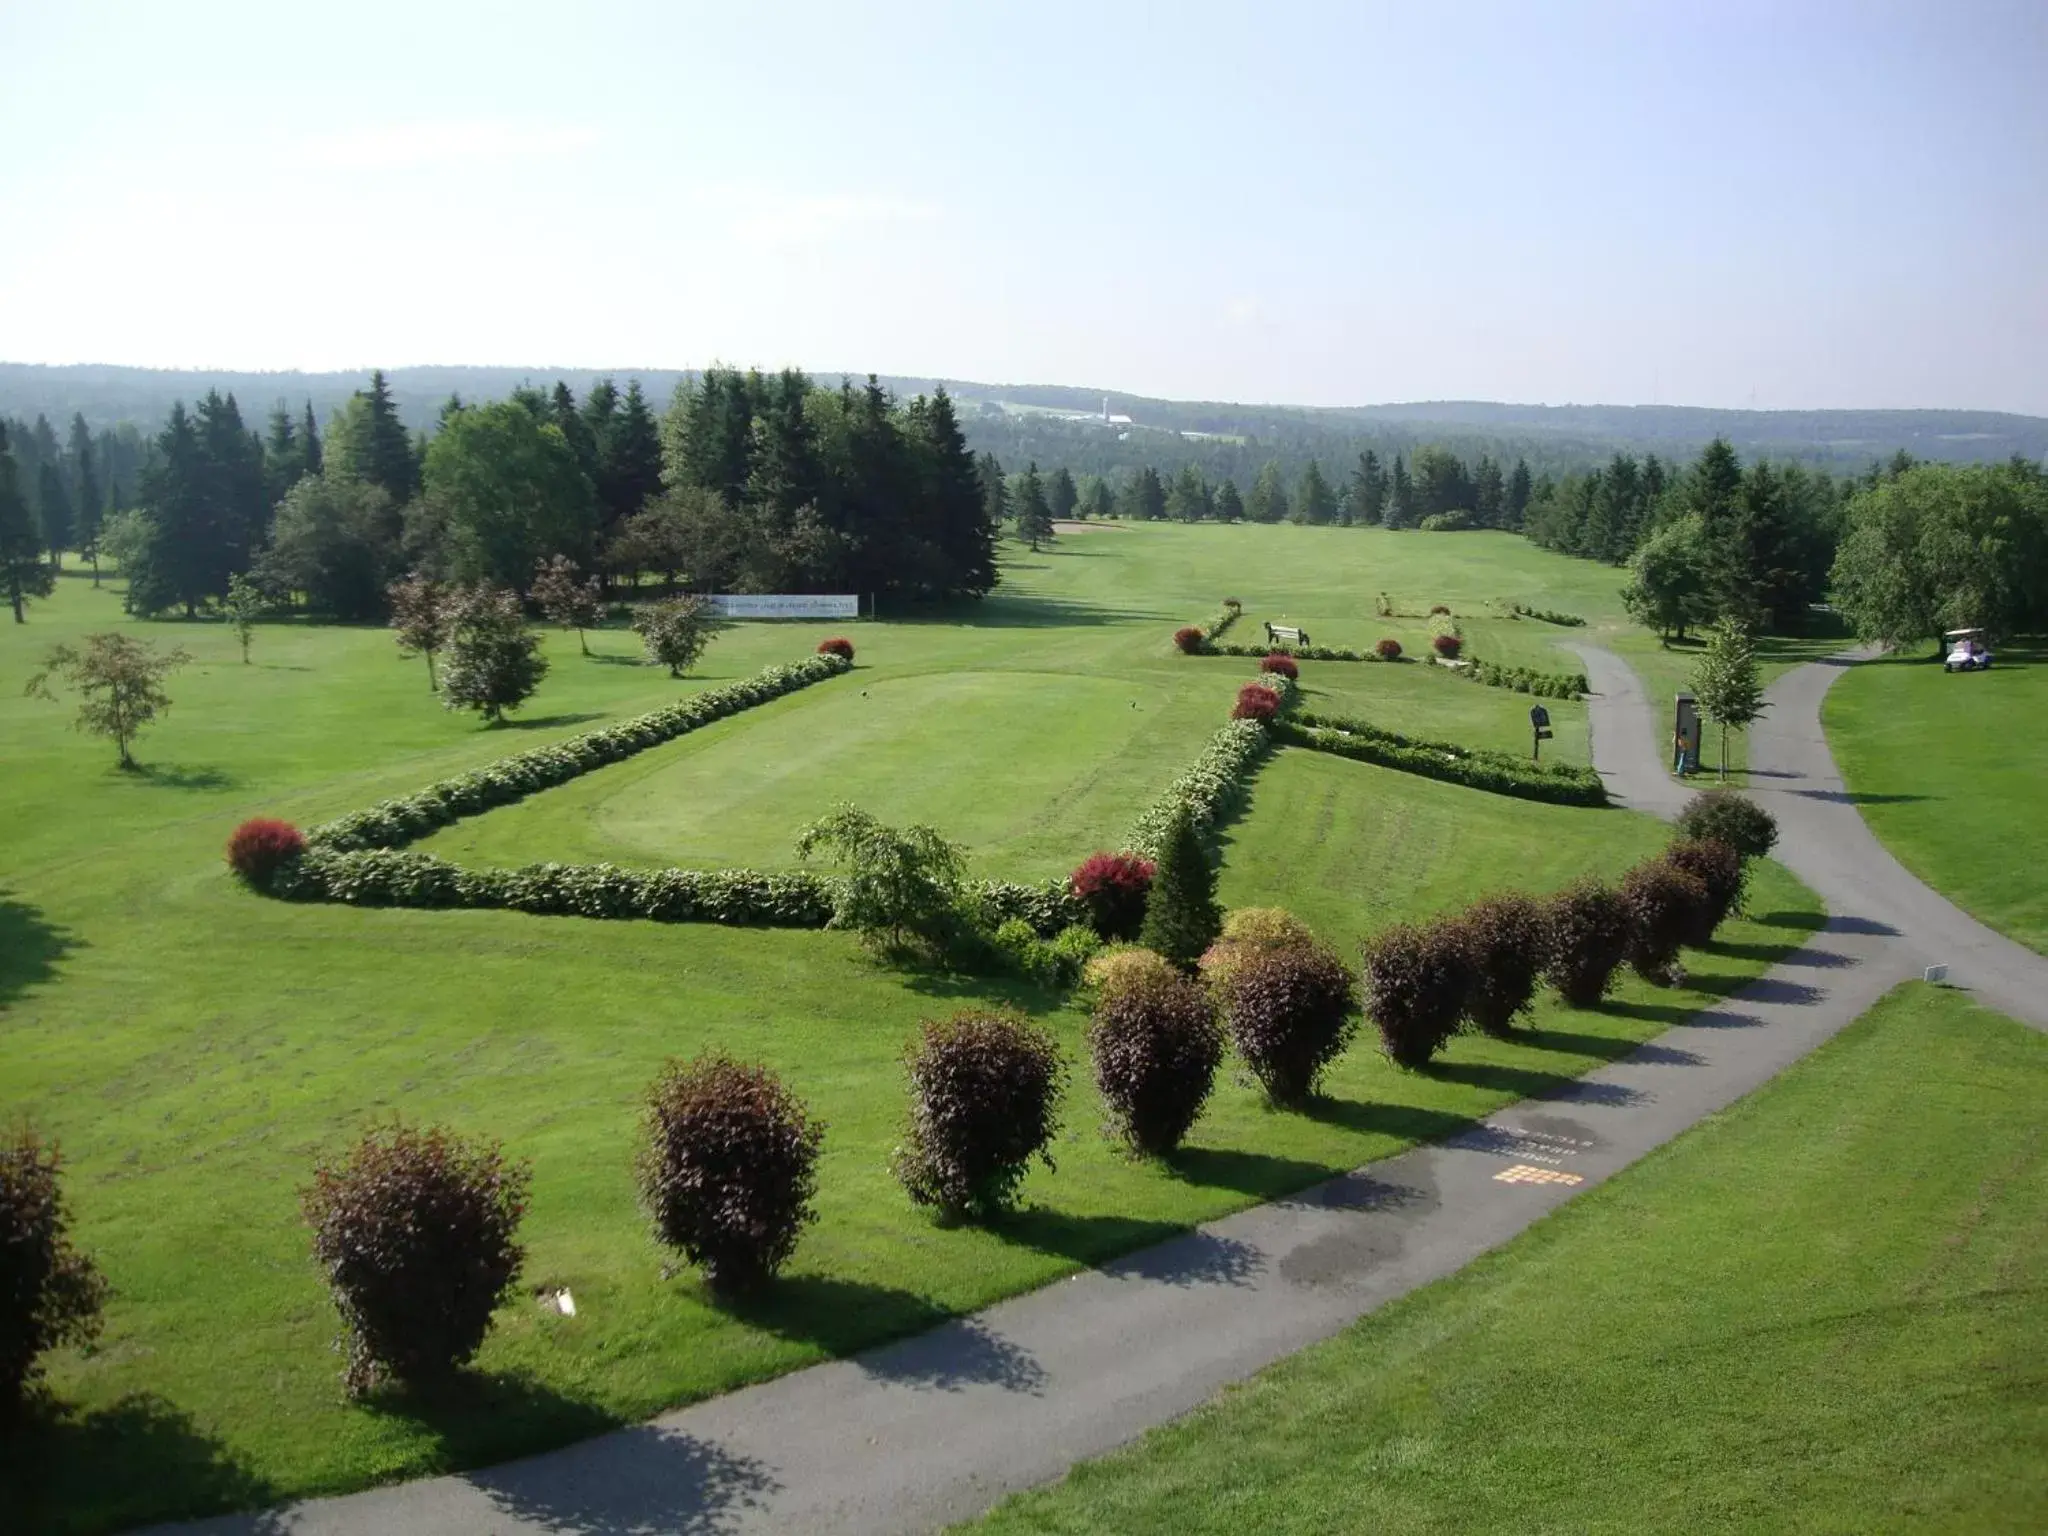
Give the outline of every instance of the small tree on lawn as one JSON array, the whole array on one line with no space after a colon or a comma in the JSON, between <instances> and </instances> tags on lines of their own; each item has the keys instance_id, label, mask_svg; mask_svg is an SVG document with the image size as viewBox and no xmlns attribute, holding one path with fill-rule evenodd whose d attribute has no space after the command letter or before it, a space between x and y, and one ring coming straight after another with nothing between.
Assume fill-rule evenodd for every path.
<instances>
[{"instance_id":1,"label":"small tree on lawn","mask_svg":"<svg viewBox=\"0 0 2048 1536\"><path fill-rule=\"evenodd\" d=\"M672 677L682 677L701 657L716 633L717 623L710 604L700 597L682 596L642 608L632 626L642 637L650 662L667 665Z\"/></svg>"},{"instance_id":2,"label":"small tree on lawn","mask_svg":"<svg viewBox=\"0 0 2048 1536\"><path fill-rule=\"evenodd\" d=\"M883 950L901 950L917 939L933 951L941 950L952 934L965 864L963 852L926 825L895 829L852 804L842 804L801 832L795 850L802 860L822 848L837 854L847 872L834 913L833 926L853 930Z\"/></svg>"},{"instance_id":3,"label":"small tree on lawn","mask_svg":"<svg viewBox=\"0 0 2048 1536\"><path fill-rule=\"evenodd\" d=\"M223 615L235 628L245 666L250 660L250 647L256 623L268 607L268 599L257 583L244 574L236 573L229 577L228 590L223 606Z\"/></svg>"},{"instance_id":4,"label":"small tree on lawn","mask_svg":"<svg viewBox=\"0 0 2048 1536\"><path fill-rule=\"evenodd\" d=\"M538 636L528 629L517 594L486 584L457 593L449 604L447 659L441 675L441 693L445 708L478 710L490 724L500 723L504 711L516 708L534 693L549 667Z\"/></svg>"},{"instance_id":5,"label":"small tree on lawn","mask_svg":"<svg viewBox=\"0 0 2048 1536\"><path fill-rule=\"evenodd\" d=\"M1728 729L1744 730L1764 713L1763 689L1756 659L1753 636L1748 626L1735 617L1722 617L1709 631L1706 648L1693 669L1691 684L1701 711L1720 727L1720 777L1726 780Z\"/></svg>"},{"instance_id":6,"label":"small tree on lawn","mask_svg":"<svg viewBox=\"0 0 2048 1536\"><path fill-rule=\"evenodd\" d=\"M1049 542L1054 538L1053 518L1035 462L1019 478L1012 495L1016 519L1018 537L1026 541L1035 553L1043 542Z\"/></svg>"},{"instance_id":7,"label":"small tree on lawn","mask_svg":"<svg viewBox=\"0 0 2048 1536\"><path fill-rule=\"evenodd\" d=\"M538 564L530 594L549 621L561 627L576 629L583 656L590 655L584 631L598 624L601 613L601 586L596 576L579 582L575 564L567 556L557 555Z\"/></svg>"},{"instance_id":8,"label":"small tree on lawn","mask_svg":"<svg viewBox=\"0 0 2048 1536\"><path fill-rule=\"evenodd\" d=\"M116 741L122 768L134 767L130 746L143 728L169 709L171 701L162 684L169 674L192 659L181 648L163 652L116 632L87 635L82 650L63 644L52 649L45 658L44 670L29 680L27 693L54 701L48 682L53 676L69 683L81 698L74 728Z\"/></svg>"},{"instance_id":9,"label":"small tree on lawn","mask_svg":"<svg viewBox=\"0 0 2048 1536\"><path fill-rule=\"evenodd\" d=\"M392 611L391 624L402 655L422 655L426 659L431 692L438 689L433 656L446 644L449 619L449 597L437 582L417 572L391 585L388 590Z\"/></svg>"},{"instance_id":10,"label":"small tree on lawn","mask_svg":"<svg viewBox=\"0 0 2048 1536\"><path fill-rule=\"evenodd\" d=\"M1176 815L1163 840L1148 898L1139 943L1190 970L1221 930L1221 917L1215 898L1215 877L1191 817L1184 809Z\"/></svg>"}]
</instances>

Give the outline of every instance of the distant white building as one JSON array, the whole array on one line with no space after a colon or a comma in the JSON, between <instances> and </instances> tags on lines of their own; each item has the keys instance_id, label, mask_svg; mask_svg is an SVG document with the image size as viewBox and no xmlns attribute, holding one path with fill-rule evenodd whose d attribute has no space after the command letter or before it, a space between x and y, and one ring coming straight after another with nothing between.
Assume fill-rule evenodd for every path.
<instances>
[{"instance_id":1,"label":"distant white building","mask_svg":"<svg viewBox=\"0 0 2048 1536\"><path fill-rule=\"evenodd\" d=\"M1104 396L1100 420L1106 425L1113 427L1127 427L1133 424L1132 418L1126 414L1111 414L1109 397Z\"/></svg>"}]
</instances>

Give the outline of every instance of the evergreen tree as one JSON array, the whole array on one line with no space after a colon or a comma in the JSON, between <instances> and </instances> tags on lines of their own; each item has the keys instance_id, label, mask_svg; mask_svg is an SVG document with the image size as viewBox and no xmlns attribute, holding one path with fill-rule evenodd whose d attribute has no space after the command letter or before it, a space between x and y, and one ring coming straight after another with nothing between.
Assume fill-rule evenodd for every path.
<instances>
[{"instance_id":1,"label":"evergreen tree","mask_svg":"<svg viewBox=\"0 0 2048 1536\"><path fill-rule=\"evenodd\" d=\"M637 379L630 380L619 412L599 446L600 467L599 488L606 528L615 528L659 495L662 487L662 457L658 424Z\"/></svg>"},{"instance_id":2,"label":"evergreen tree","mask_svg":"<svg viewBox=\"0 0 2048 1536\"><path fill-rule=\"evenodd\" d=\"M74 546L92 560L97 574L97 545L104 507L95 464L95 446L93 436L81 413L75 413L70 426L68 454L72 494Z\"/></svg>"},{"instance_id":3,"label":"evergreen tree","mask_svg":"<svg viewBox=\"0 0 2048 1536\"><path fill-rule=\"evenodd\" d=\"M40 531L43 546L48 552L53 570L61 570L62 553L71 546L73 523L70 499L61 470L56 462L47 460L39 468Z\"/></svg>"},{"instance_id":4,"label":"evergreen tree","mask_svg":"<svg viewBox=\"0 0 2048 1536\"><path fill-rule=\"evenodd\" d=\"M596 487L600 479L598 435L617 396L608 379L593 388L588 404L588 416L579 410L573 393L565 382L558 380L548 398L544 418L559 429L576 458L578 466Z\"/></svg>"},{"instance_id":5,"label":"evergreen tree","mask_svg":"<svg viewBox=\"0 0 2048 1536\"><path fill-rule=\"evenodd\" d=\"M207 542L201 566L202 596L225 597L230 573L249 570L268 533L272 504L267 496L261 440L245 428L234 395L210 390L200 402L195 417L200 450L200 483Z\"/></svg>"},{"instance_id":6,"label":"evergreen tree","mask_svg":"<svg viewBox=\"0 0 2048 1536\"><path fill-rule=\"evenodd\" d=\"M1132 495L1135 518L1144 521L1162 520L1166 514L1166 492L1162 479L1154 467L1146 465L1139 470L1132 483Z\"/></svg>"},{"instance_id":7,"label":"evergreen tree","mask_svg":"<svg viewBox=\"0 0 2048 1536\"><path fill-rule=\"evenodd\" d=\"M1752 617L1758 609L1757 594L1749 572L1742 526L1742 469L1732 446L1723 438L1715 438L1687 470L1675 494L1678 511L1696 514L1700 520L1710 597L1716 612Z\"/></svg>"},{"instance_id":8,"label":"evergreen tree","mask_svg":"<svg viewBox=\"0 0 2048 1536\"><path fill-rule=\"evenodd\" d=\"M204 481L203 453L197 428L182 402L176 402L155 444L156 451L138 487L142 505L134 527L137 538L120 562L127 582L126 604L132 613L147 616L182 604L189 617L211 591L210 572L219 564L224 587L225 563L217 558L218 536L212 525Z\"/></svg>"},{"instance_id":9,"label":"evergreen tree","mask_svg":"<svg viewBox=\"0 0 2048 1536\"><path fill-rule=\"evenodd\" d=\"M1406 528L1414 526L1420 515L1415 509L1414 488L1402 456L1397 454L1394 459L1390 477L1387 500L1382 517L1383 525L1390 528Z\"/></svg>"},{"instance_id":10,"label":"evergreen tree","mask_svg":"<svg viewBox=\"0 0 2048 1536\"><path fill-rule=\"evenodd\" d=\"M1168 495L1165 509L1167 517L1182 522L1195 522L1208 516L1212 508L1211 493L1199 469L1191 463L1180 470Z\"/></svg>"},{"instance_id":11,"label":"evergreen tree","mask_svg":"<svg viewBox=\"0 0 2048 1536\"><path fill-rule=\"evenodd\" d=\"M1269 524L1285 520L1288 514L1288 500L1283 481L1281 466L1277 460L1268 460L1260 470L1247 501L1247 512L1250 520L1256 523Z\"/></svg>"},{"instance_id":12,"label":"evergreen tree","mask_svg":"<svg viewBox=\"0 0 2048 1536\"><path fill-rule=\"evenodd\" d=\"M1381 523L1386 499L1386 475L1374 450L1368 449L1362 452L1347 481L1343 510L1345 521L1353 525L1369 526Z\"/></svg>"},{"instance_id":13,"label":"evergreen tree","mask_svg":"<svg viewBox=\"0 0 2048 1536\"><path fill-rule=\"evenodd\" d=\"M1499 463L1489 455L1481 453L1474 475L1473 488L1473 510L1481 527L1498 528L1504 526L1506 486Z\"/></svg>"},{"instance_id":14,"label":"evergreen tree","mask_svg":"<svg viewBox=\"0 0 2048 1536\"><path fill-rule=\"evenodd\" d=\"M1037 467L1033 460L1019 479L1014 495L1018 538L1028 542L1031 549L1036 553L1042 541L1050 541L1053 536L1051 515Z\"/></svg>"},{"instance_id":15,"label":"evergreen tree","mask_svg":"<svg viewBox=\"0 0 2048 1536\"><path fill-rule=\"evenodd\" d=\"M322 441L310 399L306 399L298 436L303 460L303 475L318 475L324 471L324 454Z\"/></svg>"},{"instance_id":16,"label":"evergreen tree","mask_svg":"<svg viewBox=\"0 0 2048 1536\"><path fill-rule=\"evenodd\" d=\"M1337 498L1324 476L1317 461L1311 459L1303 473L1295 498L1294 515L1296 521L1308 525L1321 525L1334 522L1337 512Z\"/></svg>"},{"instance_id":17,"label":"evergreen tree","mask_svg":"<svg viewBox=\"0 0 2048 1536\"><path fill-rule=\"evenodd\" d=\"M1241 495L1233 479L1226 476L1217 488L1214 500L1214 514L1219 521L1230 523L1241 521L1245 518L1245 509Z\"/></svg>"},{"instance_id":18,"label":"evergreen tree","mask_svg":"<svg viewBox=\"0 0 2048 1536\"><path fill-rule=\"evenodd\" d=\"M41 539L19 482L19 468L4 421L0 421L0 592L10 604L16 624L25 622L25 609L30 600L49 596L54 586L52 573L42 559Z\"/></svg>"},{"instance_id":19,"label":"evergreen tree","mask_svg":"<svg viewBox=\"0 0 2048 1536\"><path fill-rule=\"evenodd\" d=\"M358 477L382 486L394 507L402 507L420 492L422 467L411 440L399 418L382 370L374 371L366 399L368 423L367 462L353 466Z\"/></svg>"},{"instance_id":20,"label":"evergreen tree","mask_svg":"<svg viewBox=\"0 0 2048 1536\"><path fill-rule=\"evenodd\" d=\"M1063 465L1055 471L1048 484L1048 501L1052 516L1057 521L1065 521L1074 517L1079 501L1079 496L1074 479L1069 470Z\"/></svg>"},{"instance_id":21,"label":"evergreen tree","mask_svg":"<svg viewBox=\"0 0 2048 1536\"><path fill-rule=\"evenodd\" d=\"M1085 478L1082 488L1079 511L1084 518L1093 521L1113 519L1116 510L1114 493L1107 480L1100 476L1091 475Z\"/></svg>"},{"instance_id":22,"label":"evergreen tree","mask_svg":"<svg viewBox=\"0 0 2048 1536\"><path fill-rule=\"evenodd\" d=\"M1009 521L1011 510L1007 479L995 455L985 451L976 459L977 475L982 487L985 517L992 526L1000 527Z\"/></svg>"},{"instance_id":23,"label":"evergreen tree","mask_svg":"<svg viewBox=\"0 0 2048 1536\"><path fill-rule=\"evenodd\" d=\"M1432 445L1418 449L1407 464L1413 492L1408 515L1412 522L1457 511L1470 510L1472 501L1470 478L1462 461L1448 450Z\"/></svg>"},{"instance_id":24,"label":"evergreen tree","mask_svg":"<svg viewBox=\"0 0 2048 1536\"><path fill-rule=\"evenodd\" d=\"M1752 634L1747 623L1735 615L1723 614L1709 631L1707 645L1694 668L1690 682L1701 712L1718 725L1720 733L1720 777L1725 780L1727 773L1727 740L1729 728L1745 729L1766 710Z\"/></svg>"},{"instance_id":25,"label":"evergreen tree","mask_svg":"<svg viewBox=\"0 0 2048 1536\"><path fill-rule=\"evenodd\" d=\"M274 508L292 487L307 473L306 456L296 421L283 400L279 400L270 413L264 451L266 495Z\"/></svg>"},{"instance_id":26,"label":"evergreen tree","mask_svg":"<svg viewBox=\"0 0 2048 1536\"><path fill-rule=\"evenodd\" d=\"M924 487L931 507L926 521L941 555L944 578L938 591L962 591L979 598L994 589L998 579L997 548L1000 526L986 517L979 467L967 443L949 394L941 385L912 414L914 445L922 462ZM1053 507L1058 507L1063 484L1067 516L1073 512L1075 492L1071 476L1062 468L1054 478Z\"/></svg>"},{"instance_id":27,"label":"evergreen tree","mask_svg":"<svg viewBox=\"0 0 2048 1536\"><path fill-rule=\"evenodd\" d=\"M1533 494L1532 476L1527 461L1519 456L1508 478L1504 501L1502 526L1517 531L1523 527Z\"/></svg>"},{"instance_id":28,"label":"evergreen tree","mask_svg":"<svg viewBox=\"0 0 2048 1536\"><path fill-rule=\"evenodd\" d=\"M1188 971L1221 931L1221 917L1215 898L1215 877L1191 817L1183 810L1175 816L1162 841L1138 942Z\"/></svg>"}]
</instances>

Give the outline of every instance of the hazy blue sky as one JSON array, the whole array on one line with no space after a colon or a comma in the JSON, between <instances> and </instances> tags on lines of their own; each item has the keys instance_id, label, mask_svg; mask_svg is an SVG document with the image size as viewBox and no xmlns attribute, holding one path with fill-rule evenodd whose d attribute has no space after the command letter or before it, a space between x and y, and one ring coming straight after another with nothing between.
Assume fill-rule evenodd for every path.
<instances>
[{"instance_id":1,"label":"hazy blue sky","mask_svg":"<svg viewBox=\"0 0 2048 1536\"><path fill-rule=\"evenodd\" d=\"M1169 396L1335 403L1444 397L1784 406L1975 406L2048 413L2048 3L1502 4L756 4L133 4L0 0L0 359L272 368L463 362L632 368L730 362L1091 385Z\"/></svg>"}]
</instances>

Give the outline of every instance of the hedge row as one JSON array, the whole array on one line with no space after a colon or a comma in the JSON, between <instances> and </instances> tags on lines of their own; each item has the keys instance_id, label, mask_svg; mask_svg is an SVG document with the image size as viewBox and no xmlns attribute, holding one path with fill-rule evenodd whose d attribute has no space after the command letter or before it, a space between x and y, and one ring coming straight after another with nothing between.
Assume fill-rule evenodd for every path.
<instances>
[{"instance_id":1,"label":"hedge row","mask_svg":"<svg viewBox=\"0 0 2048 1536\"><path fill-rule=\"evenodd\" d=\"M1408 737L1355 720L1306 714L1293 721L1276 721L1272 729L1278 741L1495 793L1553 804L1599 806L1608 803L1604 784L1594 769L1564 764L1542 764L1504 753L1466 748L1453 743Z\"/></svg>"},{"instance_id":2,"label":"hedge row","mask_svg":"<svg viewBox=\"0 0 2048 1536\"><path fill-rule=\"evenodd\" d=\"M1565 699L1577 698L1590 692L1590 684L1585 674L1550 673L1522 667L1508 667L1483 661L1476 657L1468 657L1466 665L1460 670L1467 679L1486 685L1537 696Z\"/></svg>"},{"instance_id":3,"label":"hedge row","mask_svg":"<svg viewBox=\"0 0 2048 1536\"><path fill-rule=\"evenodd\" d=\"M287 899L371 906L498 909L593 918L822 928L831 920L839 891L834 878L807 872L765 872L749 870L624 869L608 864L584 865L542 863L509 870L466 868L426 853L372 848L341 852L316 848L279 870L270 883L271 894Z\"/></svg>"},{"instance_id":4,"label":"hedge row","mask_svg":"<svg viewBox=\"0 0 2048 1536\"><path fill-rule=\"evenodd\" d=\"M1207 654L1260 659L1271 654L1285 654L1298 660L1350 662L1379 662L1387 659L1369 651L1362 652L1346 648L1320 645L1290 645L1279 643L1253 646L1232 643L1219 645L1212 643L1207 649Z\"/></svg>"},{"instance_id":5,"label":"hedge row","mask_svg":"<svg viewBox=\"0 0 2048 1536\"><path fill-rule=\"evenodd\" d=\"M797 663L771 666L749 679L710 690L633 719L509 757L400 799L389 801L308 830L308 848L338 852L398 848L464 818L497 808L666 742L712 722L850 670L851 663L835 654L818 654Z\"/></svg>"},{"instance_id":6,"label":"hedge row","mask_svg":"<svg viewBox=\"0 0 2048 1536\"><path fill-rule=\"evenodd\" d=\"M1024 921L1040 938L1051 939L1073 926L1089 924L1091 915L1087 906L1074 893L1067 879L1056 878L1035 884L987 881L970 888L970 899L976 903L989 928L995 929L1012 920Z\"/></svg>"},{"instance_id":7,"label":"hedge row","mask_svg":"<svg viewBox=\"0 0 2048 1536\"><path fill-rule=\"evenodd\" d=\"M1588 622L1581 616L1554 610L1536 609L1517 603L1512 605L1512 612L1514 616L1534 619L1560 626L1571 627L1582 627Z\"/></svg>"},{"instance_id":8,"label":"hedge row","mask_svg":"<svg viewBox=\"0 0 2048 1536\"><path fill-rule=\"evenodd\" d=\"M1218 730L1197 758L1130 826L1123 841L1123 850L1157 860L1176 815L1184 808L1198 830L1212 827L1241 802L1250 776L1272 747L1272 737L1267 726L1254 720L1233 720Z\"/></svg>"}]
</instances>

